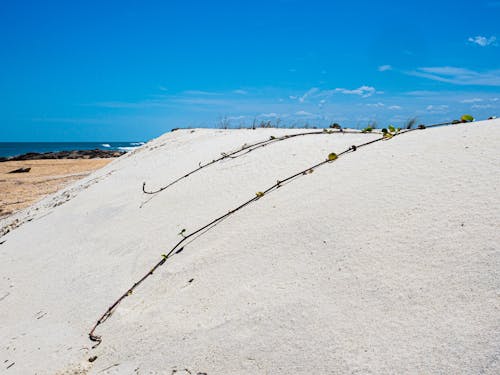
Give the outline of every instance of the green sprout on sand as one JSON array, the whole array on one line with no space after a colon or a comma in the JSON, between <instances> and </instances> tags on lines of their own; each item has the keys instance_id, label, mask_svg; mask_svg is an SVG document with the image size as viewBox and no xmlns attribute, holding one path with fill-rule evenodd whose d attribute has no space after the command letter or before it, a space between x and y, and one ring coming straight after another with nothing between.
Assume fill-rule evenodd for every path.
<instances>
[{"instance_id":1,"label":"green sprout on sand","mask_svg":"<svg viewBox=\"0 0 500 375\"><path fill-rule=\"evenodd\" d=\"M328 161L333 161L337 159L338 157L336 153L330 153L328 156Z\"/></svg>"},{"instance_id":2,"label":"green sprout on sand","mask_svg":"<svg viewBox=\"0 0 500 375\"><path fill-rule=\"evenodd\" d=\"M465 114L461 116L461 122L463 123L470 122L474 121L474 117L473 116L468 114Z\"/></svg>"},{"instance_id":3,"label":"green sprout on sand","mask_svg":"<svg viewBox=\"0 0 500 375\"><path fill-rule=\"evenodd\" d=\"M382 129L383 137L388 139L391 138L397 134L401 131L401 128L396 128L392 125L389 125L388 128L384 128Z\"/></svg>"}]
</instances>

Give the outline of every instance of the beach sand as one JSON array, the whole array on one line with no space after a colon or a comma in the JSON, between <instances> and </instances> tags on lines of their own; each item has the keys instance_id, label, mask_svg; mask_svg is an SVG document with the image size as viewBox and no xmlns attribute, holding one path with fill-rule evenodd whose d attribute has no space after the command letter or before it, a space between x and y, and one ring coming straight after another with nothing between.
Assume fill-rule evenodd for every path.
<instances>
[{"instance_id":1,"label":"beach sand","mask_svg":"<svg viewBox=\"0 0 500 375\"><path fill-rule=\"evenodd\" d=\"M326 159L327 155L380 137L376 134L326 134L289 139L210 166L152 197L141 192L144 180L150 189L158 188L204 163L248 143L303 131L298 129L221 130L215 129L181 130L164 135L0 222L0 227L16 219L18 226L0 238L0 368L8 374L335 374L500 374L500 196L497 191L500 171L500 119L415 131L350 152L258 199L207 231L189 239L182 252L171 257L123 301L95 333L102 336L102 343L93 350L87 333L111 304L147 272L182 238L180 232L190 233L284 178Z\"/></svg>"},{"instance_id":2,"label":"beach sand","mask_svg":"<svg viewBox=\"0 0 500 375\"><path fill-rule=\"evenodd\" d=\"M88 175L93 171L106 165L113 159L79 159L71 160L67 159L57 160L50 160L14 161L0 163L0 217L7 215L27 207L47 195L55 192L68 184ZM7 173L20 168L31 168L30 173Z\"/></svg>"}]
</instances>

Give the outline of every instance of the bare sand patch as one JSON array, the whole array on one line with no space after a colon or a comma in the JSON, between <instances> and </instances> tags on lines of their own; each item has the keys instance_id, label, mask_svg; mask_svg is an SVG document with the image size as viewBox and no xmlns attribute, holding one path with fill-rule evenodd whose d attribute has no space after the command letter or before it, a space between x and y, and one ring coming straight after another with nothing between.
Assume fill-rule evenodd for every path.
<instances>
[{"instance_id":1,"label":"bare sand patch","mask_svg":"<svg viewBox=\"0 0 500 375\"><path fill-rule=\"evenodd\" d=\"M8 215L27 207L47 195L55 192L68 184L88 175L95 170L103 167L114 159L77 159L71 160L67 159L59 160L52 160L12 161L0 163L0 217ZM19 168L31 168L30 172L26 173L8 173Z\"/></svg>"}]
</instances>

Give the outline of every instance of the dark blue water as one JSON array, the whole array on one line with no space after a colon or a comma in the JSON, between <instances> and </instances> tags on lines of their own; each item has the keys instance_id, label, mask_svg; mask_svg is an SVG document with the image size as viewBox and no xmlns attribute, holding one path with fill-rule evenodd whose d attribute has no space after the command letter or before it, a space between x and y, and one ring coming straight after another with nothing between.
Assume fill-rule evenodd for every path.
<instances>
[{"instance_id":1,"label":"dark blue water","mask_svg":"<svg viewBox=\"0 0 500 375\"><path fill-rule=\"evenodd\" d=\"M100 149L105 150L112 150L129 151L145 143L143 142L0 142L0 157L4 157L15 156L31 152L41 153L63 151Z\"/></svg>"}]
</instances>

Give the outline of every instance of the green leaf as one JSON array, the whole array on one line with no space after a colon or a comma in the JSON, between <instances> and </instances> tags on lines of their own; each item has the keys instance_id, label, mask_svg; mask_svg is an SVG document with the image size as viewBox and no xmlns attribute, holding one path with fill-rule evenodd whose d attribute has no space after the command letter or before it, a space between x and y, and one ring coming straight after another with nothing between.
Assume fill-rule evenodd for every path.
<instances>
[{"instance_id":1,"label":"green leaf","mask_svg":"<svg viewBox=\"0 0 500 375\"><path fill-rule=\"evenodd\" d=\"M389 131L385 128L384 128L381 130L383 134L385 134Z\"/></svg>"},{"instance_id":2,"label":"green leaf","mask_svg":"<svg viewBox=\"0 0 500 375\"><path fill-rule=\"evenodd\" d=\"M259 197L259 198L264 196L264 193L259 191L260 192L256 192L256 196Z\"/></svg>"},{"instance_id":3,"label":"green leaf","mask_svg":"<svg viewBox=\"0 0 500 375\"><path fill-rule=\"evenodd\" d=\"M462 114L461 121L464 122L470 122L474 121L474 120L473 116L472 116L468 114L464 114L463 116Z\"/></svg>"},{"instance_id":4,"label":"green leaf","mask_svg":"<svg viewBox=\"0 0 500 375\"><path fill-rule=\"evenodd\" d=\"M337 159L338 157L336 153L330 153L328 156L328 160L331 161L333 161Z\"/></svg>"},{"instance_id":5,"label":"green leaf","mask_svg":"<svg viewBox=\"0 0 500 375\"><path fill-rule=\"evenodd\" d=\"M388 128L391 133L395 133L396 131L397 130L393 127L395 126L389 125Z\"/></svg>"}]
</instances>

